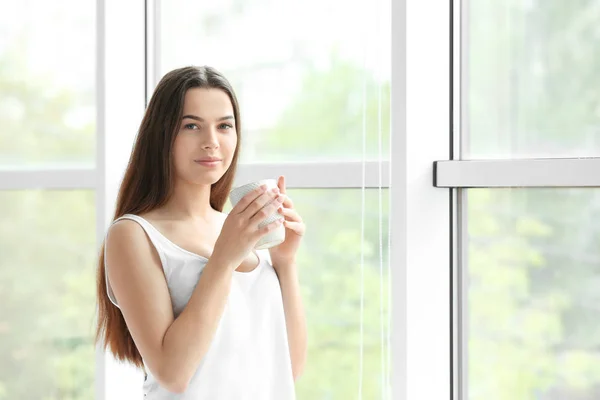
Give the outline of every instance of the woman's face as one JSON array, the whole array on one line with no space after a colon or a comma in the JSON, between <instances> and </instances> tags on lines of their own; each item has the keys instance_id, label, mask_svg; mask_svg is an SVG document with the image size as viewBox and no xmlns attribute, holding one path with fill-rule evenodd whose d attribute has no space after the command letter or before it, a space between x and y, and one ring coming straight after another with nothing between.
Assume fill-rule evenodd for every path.
<instances>
[{"instance_id":1,"label":"woman's face","mask_svg":"<svg viewBox=\"0 0 600 400\"><path fill-rule=\"evenodd\" d=\"M176 135L173 151L175 173L177 178L193 184L214 184L223 176L231 164L237 142L237 134L233 106L226 92L219 89L194 88L188 90L185 95L183 116L180 129Z\"/></svg>"}]
</instances>

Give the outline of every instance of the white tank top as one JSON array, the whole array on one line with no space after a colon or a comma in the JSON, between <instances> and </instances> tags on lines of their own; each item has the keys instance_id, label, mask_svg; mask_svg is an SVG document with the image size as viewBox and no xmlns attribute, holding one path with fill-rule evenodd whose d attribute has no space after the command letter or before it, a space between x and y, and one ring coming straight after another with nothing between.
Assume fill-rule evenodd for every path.
<instances>
[{"instance_id":1,"label":"white tank top","mask_svg":"<svg viewBox=\"0 0 600 400\"><path fill-rule=\"evenodd\" d=\"M212 342L184 394L176 394L168 391L159 385L148 369L143 388L145 400L294 400L295 393L280 284L270 261L268 250L258 250L259 264L252 272L234 272L231 288L225 308ZM129 219L137 222L145 231L159 255L167 282L175 317L179 316L189 300L202 272L208 260L202 256L189 252L170 241L145 219L135 215L128 214L116 220ZM107 277L107 290L109 298L118 307L116 300Z\"/></svg>"}]
</instances>

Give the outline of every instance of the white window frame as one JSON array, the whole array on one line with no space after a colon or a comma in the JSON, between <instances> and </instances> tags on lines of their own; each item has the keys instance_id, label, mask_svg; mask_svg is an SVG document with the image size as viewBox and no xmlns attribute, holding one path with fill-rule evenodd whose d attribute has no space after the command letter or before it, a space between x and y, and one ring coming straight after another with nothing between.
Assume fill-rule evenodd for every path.
<instances>
[{"instance_id":1,"label":"white window frame","mask_svg":"<svg viewBox=\"0 0 600 400\"><path fill-rule=\"evenodd\" d=\"M105 233L112 219L119 186L129 158L135 136L145 109L146 72L146 5L144 0L133 0L125 2L113 0L97 0L97 131L96 142L97 146L96 169L96 236L99 249L104 237ZM129 365L117 362L110 354L106 353L98 346L96 353L96 370L95 383L97 400L112 400L139 399L143 398L142 387L143 378L141 373Z\"/></svg>"},{"instance_id":2,"label":"white window frame","mask_svg":"<svg viewBox=\"0 0 600 400\"><path fill-rule=\"evenodd\" d=\"M451 111L451 35L452 1L420 0L392 1L392 120L393 144L391 188L392 192L391 220L392 226L392 353L394 380L393 399L447 399L453 397L452 364L452 310L451 306L452 258L452 191L432 187L433 160L451 159L453 150L451 122L453 115Z\"/></svg>"}]
</instances>

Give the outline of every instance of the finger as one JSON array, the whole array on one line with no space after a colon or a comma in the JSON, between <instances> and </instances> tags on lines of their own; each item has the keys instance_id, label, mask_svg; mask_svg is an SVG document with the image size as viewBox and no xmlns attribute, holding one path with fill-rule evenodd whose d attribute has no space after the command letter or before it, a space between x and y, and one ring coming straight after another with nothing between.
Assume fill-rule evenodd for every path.
<instances>
[{"instance_id":1,"label":"finger","mask_svg":"<svg viewBox=\"0 0 600 400\"><path fill-rule=\"evenodd\" d=\"M283 194L284 198L283 206L287 208L292 208L294 207L292 199L286 194Z\"/></svg>"},{"instance_id":2,"label":"finger","mask_svg":"<svg viewBox=\"0 0 600 400\"><path fill-rule=\"evenodd\" d=\"M273 199L259 209L253 214L249 216L250 222L258 224L274 213L276 213L276 211L281 205L283 201L284 195L277 195L275 199ZM254 206L250 206L249 209Z\"/></svg>"},{"instance_id":3,"label":"finger","mask_svg":"<svg viewBox=\"0 0 600 400\"><path fill-rule=\"evenodd\" d=\"M281 193L286 194L286 188L285 175L284 177L283 175L279 177L278 182L278 186L280 190Z\"/></svg>"},{"instance_id":4,"label":"finger","mask_svg":"<svg viewBox=\"0 0 600 400\"><path fill-rule=\"evenodd\" d=\"M264 226L257 230L258 235L261 236L275 229L281 225L283 225L282 224L284 220L280 219L278 219Z\"/></svg>"},{"instance_id":5,"label":"finger","mask_svg":"<svg viewBox=\"0 0 600 400\"><path fill-rule=\"evenodd\" d=\"M290 208L294 208L294 205L292 199L286 195L283 203L284 207Z\"/></svg>"},{"instance_id":6,"label":"finger","mask_svg":"<svg viewBox=\"0 0 600 400\"><path fill-rule=\"evenodd\" d=\"M291 230L297 234L301 236L305 233L305 226L303 223L299 222L284 220L283 223L285 227Z\"/></svg>"},{"instance_id":7,"label":"finger","mask_svg":"<svg viewBox=\"0 0 600 400\"><path fill-rule=\"evenodd\" d=\"M249 205L267 191L267 185L262 185L248 193L240 199L238 203L232 208L231 213L235 214L236 213L240 213L244 212Z\"/></svg>"},{"instance_id":8,"label":"finger","mask_svg":"<svg viewBox=\"0 0 600 400\"><path fill-rule=\"evenodd\" d=\"M251 219L254 215L258 213L264 207L269 204L278 196L278 192L271 189L272 190L268 190L251 202L241 214L243 218Z\"/></svg>"},{"instance_id":9,"label":"finger","mask_svg":"<svg viewBox=\"0 0 600 400\"><path fill-rule=\"evenodd\" d=\"M302 222L302 220L300 216L295 209L286 208L281 206L278 210L280 214L287 218L291 221Z\"/></svg>"}]
</instances>

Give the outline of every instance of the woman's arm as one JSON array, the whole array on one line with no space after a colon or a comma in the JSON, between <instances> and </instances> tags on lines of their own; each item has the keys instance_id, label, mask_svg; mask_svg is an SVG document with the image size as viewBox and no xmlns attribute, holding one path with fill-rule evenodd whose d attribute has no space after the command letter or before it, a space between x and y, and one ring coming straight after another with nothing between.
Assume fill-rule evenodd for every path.
<instances>
[{"instance_id":1,"label":"woman's arm","mask_svg":"<svg viewBox=\"0 0 600 400\"><path fill-rule=\"evenodd\" d=\"M163 270L157 253L143 229L134 221L124 220L116 223L110 228L106 246L106 257L107 275L120 308L134 341L148 368L162 386L171 391L179 393L184 392L197 368L208 349L216 330L225 306L230 289L234 267L220 264L217 260L208 262L200 277L199 282L183 312L175 319L173 314L171 301Z\"/></svg>"},{"instance_id":2,"label":"woman's arm","mask_svg":"<svg viewBox=\"0 0 600 400\"><path fill-rule=\"evenodd\" d=\"M280 283L282 293L288 339L294 380L298 379L304 371L307 355L307 336L306 319L300 289L297 268L295 262L289 265L279 266L276 269Z\"/></svg>"}]
</instances>

